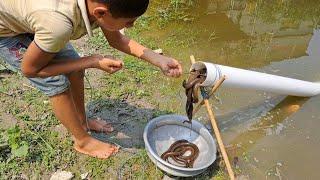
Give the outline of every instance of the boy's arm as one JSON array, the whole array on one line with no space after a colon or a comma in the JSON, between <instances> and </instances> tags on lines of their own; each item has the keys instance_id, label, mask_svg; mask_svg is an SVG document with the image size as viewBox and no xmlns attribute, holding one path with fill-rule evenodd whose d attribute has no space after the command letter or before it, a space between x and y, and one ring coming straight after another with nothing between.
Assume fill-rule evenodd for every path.
<instances>
[{"instance_id":1,"label":"boy's arm","mask_svg":"<svg viewBox=\"0 0 320 180\"><path fill-rule=\"evenodd\" d=\"M26 52L23 57L21 68L22 72L25 76L30 78L35 77L48 77L57 75L70 73L70 72L83 70L89 68L97 68L108 72L113 73L117 71L122 68L122 61L115 60L110 56L106 58L99 56L91 56L80 58L80 60L63 59L55 63L51 61L56 54L46 52L41 50L33 41L29 46Z\"/></svg>"},{"instance_id":2,"label":"boy's arm","mask_svg":"<svg viewBox=\"0 0 320 180\"><path fill-rule=\"evenodd\" d=\"M182 71L181 65L175 59L158 54L149 49L145 47L133 40L123 35L118 31L111 31L103 30L103 32L110 45L115 48L125 53L135 56L144 60L158 67L162 70L165 75L174 77L178 77L181 75Z\"/></svg>"}]
</instances>

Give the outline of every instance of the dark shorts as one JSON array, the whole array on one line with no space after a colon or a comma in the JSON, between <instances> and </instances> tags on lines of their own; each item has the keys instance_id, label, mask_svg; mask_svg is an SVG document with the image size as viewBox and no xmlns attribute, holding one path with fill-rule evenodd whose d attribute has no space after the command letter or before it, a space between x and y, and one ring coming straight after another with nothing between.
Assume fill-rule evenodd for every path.
<instances>
[{"instance_id":1,"label":"dark shorts","mask_svg":"<svg viewBox=\"0 0 320 180\"><path fill-rule=\"evenodd\" d=\"M17 71L21 72L21 63L22 57L24 53L29 45L33 40L33 35L29 34L24 34L11 37L0 37L0 59L6 62L11 70ZM28 78L32 84L36 87L47 96L53 96L64 92L69 89L70 83L66 75L60 75L44 78ZM59 61L59 59L66 59L64 58L73 59L77 59L81 58L69 42L61 51L57 53L53 61Z\"/></svg>"}]
</instances>

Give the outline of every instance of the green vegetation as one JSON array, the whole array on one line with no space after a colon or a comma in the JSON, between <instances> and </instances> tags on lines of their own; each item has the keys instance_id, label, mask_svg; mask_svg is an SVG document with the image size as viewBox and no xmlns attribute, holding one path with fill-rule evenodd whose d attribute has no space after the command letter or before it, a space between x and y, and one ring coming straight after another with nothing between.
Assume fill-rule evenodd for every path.
<instances>
[{"instance_id":1,"label":"green vegetation","mask_svg":"<svg viewBox=\"0 0 320 180\"><path fill-rule=\"evenodd\" d=\"M316 0L311 0L313 1L308 0L292 1L294 0L285 1L273 0L269 1L257 0L251 0L250 2L255 4L256 8L253 12L257 17L261 18L267 22L274 23L279 21L283 23L291 23L291 25L297 25L306 20L313 22L315 27L319 25L320 19L320 15L319 2Z\"/></svg>"},{"instance_id":2,"label":"green vegetation","mask_svg":"<svg viewBox=\"0 0 320 180\"><path fill-rule=\"evenodd\" d=\"M160 18L157 22L157 23L159 27L163 27L169 23L172 22L186 22L192 20L193 20L193 16L196 14L189 13L191 9L196 7L197 4L196 4L194 0L171 0L170 2L164 3L162 4L166 4L166 5L160 8L157 8L156 13L157 13L157 17L161 17Z\"/></svg>"}]
</instances>

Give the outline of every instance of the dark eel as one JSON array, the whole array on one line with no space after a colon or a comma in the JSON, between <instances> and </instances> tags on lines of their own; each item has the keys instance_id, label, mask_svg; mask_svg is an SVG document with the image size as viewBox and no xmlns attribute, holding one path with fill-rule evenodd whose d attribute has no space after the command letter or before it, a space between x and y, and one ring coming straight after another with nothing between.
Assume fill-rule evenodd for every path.
<instances>
[{"instance_id":1,"label":"dark eel","mask_svg":"<svg viewBox=\"0 0 320 180\"><path fill-rule=\"evenodd\" d=\"M192 168L194 163L194 162L199 155L199 151L198 147L194 144L186 140L178 140L170 146L168 150L161 155L161 158L164 160L169 162L168 159L170 158L180 165L188 168ZM186 155L184 154L188 152L190 152L190 155Z\"/></svg>"},{"instance_id":2,"label":"dark eel","mask_svg":"<svg viewBox=\"0 0 320 180\"><path fill-rule=\"evenodd\" d=\"M186 107L185 107L188 118L188 121L184 121L191 123L193 114L193 103L197 103L199 101L198 94L201 82L202 83L203 83L206 77L206 69L201 69L203 70L192 70L189 75L188 79L183 81L183 86L185 89L185 93L187 97Z\"/></svg>"}]
</instances>

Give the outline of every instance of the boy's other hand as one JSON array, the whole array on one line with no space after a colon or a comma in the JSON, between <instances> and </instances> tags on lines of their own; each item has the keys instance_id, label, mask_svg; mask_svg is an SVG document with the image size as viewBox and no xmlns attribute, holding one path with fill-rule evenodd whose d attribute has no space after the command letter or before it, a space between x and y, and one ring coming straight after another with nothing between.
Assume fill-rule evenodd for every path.
<instances>
[{"instance_id":1,"label":"boy's other hand","mask_svg":"<svg viewBox=\"0 0 320 180\"><path fill-rule=\"evenodd\" d=\"M182 68L179 62L176 60L175 59L163 56L164 57L161 61L160 63L160 67L162 71L166 76L173 77L179 77L182 73Z\"/></svg>"},{"instance_id":2,"label":"boy's other hand","mask_svg":"<svg viewBox=\"0 0 320 180\"><path fill-rule=\"evenodd\" d=\"M107 72L111 74L116 72L123 68L123 64L124 65L123 61L115 59L114 57L110 56L106 56L104 57L100 55L95 55L94 58L98 59L95 67L99 69Z\"/></svg>"}]
</instances>

